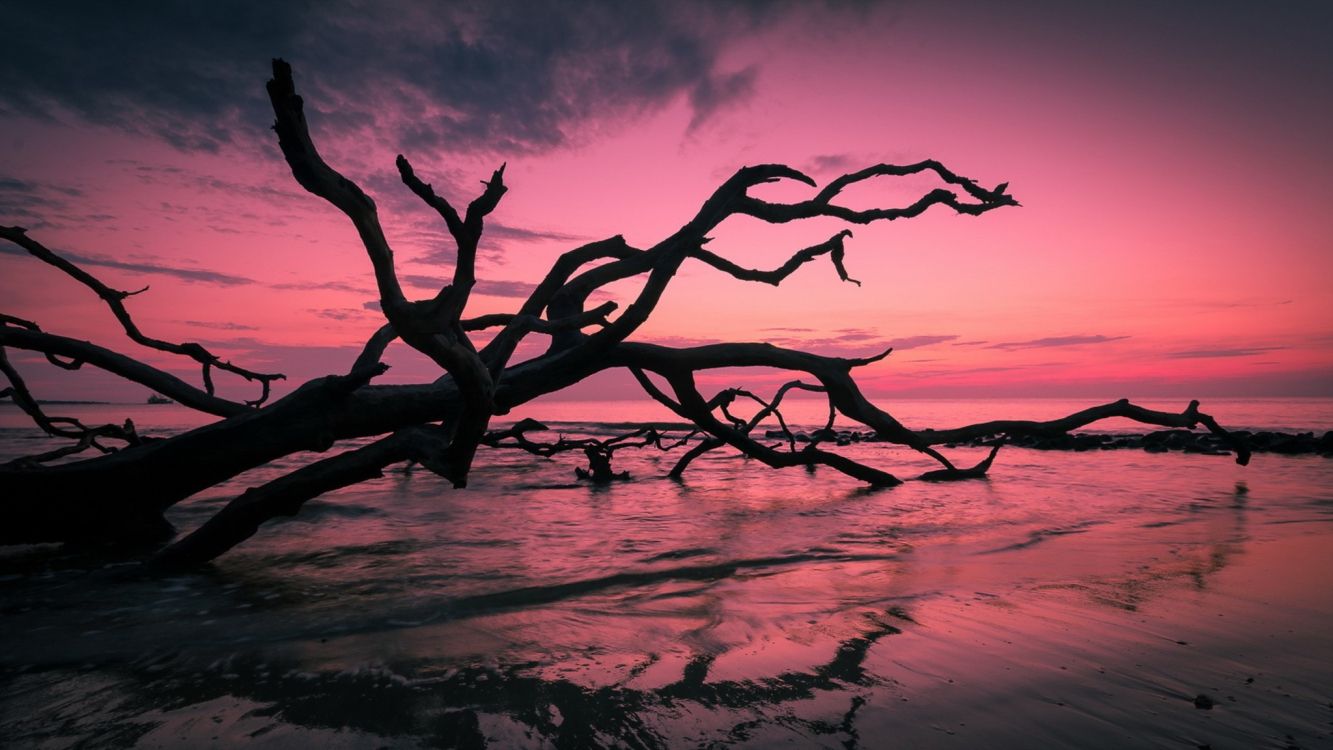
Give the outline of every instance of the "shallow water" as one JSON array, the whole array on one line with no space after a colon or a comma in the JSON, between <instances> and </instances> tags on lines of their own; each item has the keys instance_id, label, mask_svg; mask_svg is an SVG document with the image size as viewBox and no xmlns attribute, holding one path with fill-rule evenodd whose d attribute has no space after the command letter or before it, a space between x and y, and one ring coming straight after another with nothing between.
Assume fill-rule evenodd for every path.
<instances>
[{"instance_id":1,"label":"shallow water","mask_svg":"<svg viewBox=\"0 0 1333 750\"><path fill-rule=\"evenodd\" d=\"M988 480L870 490L831 471L775 470L718 451L699 460L680 484L662 478L677 454L623 450L615 461L638 480L599 488L573 481L574 456L546 460L509 450L485 452L466 491L454 491L426 471L402 472L312 501L298 517L272 524L203 573L151 579L118 576L133 565L51 546L1 549L0 735L15 745L180 746L244 743L270 746L663 747L1106 746L1326 746L1333 714L1333 460L1262 455L1243 468L1225 457L1116 451L1069 453L1004 449ZM250 473L173 509L171 521L191 529L244 488L304 463L300 455ZM1286 402L1232 417L1231 426L1328 428L1328 410ZM879 444L855 444L843 450L907 477L933 467L909 452ZM581 412L560 403L532 413L558 427L609 434L608 427L573 423ZM5 420L4 450L39 443ZM1031 403L995 403L996 416L1035 415ZM172 429L172 406L137 419ZM977 408L943 404L922 409L948 418ZM614 406L617 421L660 418ZM982 451L959 449L962 464L982 457ZM1225 407L1204 403L1225 422Z\"/></svg>"}]
</instances>

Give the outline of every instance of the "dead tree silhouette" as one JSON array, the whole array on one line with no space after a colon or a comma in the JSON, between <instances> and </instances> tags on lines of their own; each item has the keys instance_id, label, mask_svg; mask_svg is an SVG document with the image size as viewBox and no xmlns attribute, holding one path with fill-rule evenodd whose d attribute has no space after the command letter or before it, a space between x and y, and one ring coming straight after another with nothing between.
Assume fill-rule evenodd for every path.
<instances>
[{"instance_id":1,"label":"dead tree silhouette","mask_svg":"<svg viewBox=\"0 0 1333 750\"><path fill-rule=\"evenodd\" d=\"M770 444L752 435L761 418L780 415L781 398L795 388L824 394L832 412L871 428L881 439L926 453L942 467L921 477L935 481L983 476L999 446L978 466L958 468L934 446L991 436L1058 435L1111 416L1175 428L1207 427L1247 463L1248 447L1192 403L1181 413L1156 412L1121 400L1048 421L997 421L943 430L911 430L862 395L852 372L889 355L889 351L860 359L823 356L762 343L730 343L676 348L627 340L647 320L682 264L696 261L739 280L779 285L805 265L827 256L841 280L855 283L844 266L848 229L796 253L771 271L745 268L707 248L711 231L729 217L746 216L774 225L824 216L858 225L916 217L936 205L970 217L1018 204L1002 183L989 190L932 160L905 165L879 164L839 177L821 188L807 175L780 163L743 167L718 187L680 229L648 248L633 247L618 235L564 252L515 313L464 318L476 282L475 259L485 221L507 192L502 165L462 213L419 177L403 155L396 160L402 183L440 216L458 247L452 281L430 299L407 299L372 198L320 157L288 64L276 59L268 86L280 148L298 184L342 211L356 231L370 259L386 323L370 338L347 372L314 379L269 404L270 383L283 375L253 372L220 359L198 344L162 342L139 331L124 302L136 293L114 290L16 227L0 227L0 236L82 283L104 300L133 342L191 359L202 368L202 388L117 351L50 332L23 318L0 316L0 368L10 383L4 391L47 433L74 441L70 446L0 466L0 543L163 539L172 533L161 514L172 505L257 466L300 451L328 451L352 439L377 437L369 443L322 458L242 493L199 528L158 550L152 560L165 566L207 562L251 536L267 519L296 513L310 497L379 476L388 465L414 460L462 489L479 447L516 446L540 454L576 448L588 451L598 478L608 478L611 449L635 441L666 447L659 435L641 431L614 443L565 441L542 446L524 435L538 427L527 422L499 432L490 429L491 419L608 368L628 370L649 396L688 422L702 435L671 472L676 477L701 453L728 447L774 468L825 466L872 485L889 486L902 481L887 471L812 443ZM4 347L33 351L62 368L98 367L219 420L165 440L139 435L132 424L92 426L46 414L4 352ZM853 209L835 202L844 189L868 180L931 173L950 188L933 189L906 206ZM790 381L768 399L734 388L706 397L695 380L701 370L771 367L811 379ZM435 382L401 386L375 385L385 347L398 338L436 363L443 374ZM217 369L260 384L257 399L241 403L218 396L211 376ZM789 204L749 195L754 186L785 180L809 185L815 195ZM621 311L613 301L589 308L589 297L608 284L640 276L644 285ZM545 354L512 364L518 344L534 332L551 337ZM755 401L761 411L751 419L738 418L728 409L738 397ZM92 448L102 455L53 464L52 460ZM490 341L478 348L469 334L495 331Z\"/></svg>"}]
</instances>

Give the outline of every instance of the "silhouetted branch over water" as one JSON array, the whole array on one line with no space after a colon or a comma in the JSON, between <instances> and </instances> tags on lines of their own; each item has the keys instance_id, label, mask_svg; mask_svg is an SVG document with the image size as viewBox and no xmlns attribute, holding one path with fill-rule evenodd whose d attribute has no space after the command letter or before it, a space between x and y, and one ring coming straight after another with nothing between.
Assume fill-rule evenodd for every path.
<instances>
[{"instance_id":1,"label":"silhouetted branch over water","mask_svg":"<svg viewBox=\"0 0 1333 750\"><path fill-rule=\"evenodd\" d=\"M827 256L840 280L858 285L846 266L852 232L844 227L826 241L796 251L771 270L742 267L710 244L710 233L734 215L774 224L821 218L856 224L911 219L936 206L970 217L1019 204L1003 182L989 189L932 159L905 165L879 164L835 178L821 189L811 177L781 163L744 166L721 184L677 230L648 247L632 247L620 234L566 251L513 313L463 317L477 280L475 260L486 222L508 190L502 164L461 213L400 155L395 166L405 187L441 218L458 251L451 279L430 298L407 298L373 199L321 157L289 64L277 59L267 87L280 148L296 182L343 213L364 245L385 320L346 371L309 381L269 404L270 383L284 376L256 372L220 359L198 344L165 342L140 332L124 302L135 293L112 289L17 227L0 227L0 236L77 280L106 302L132 342L190 359L202 367L202 388L113 349L48 332L21 318L0 316L0 367L10 384L4 391L47 433L73 441L71 446L0 466L0 543L160 539L170 533L161 516L171 506L255 467L306 451L329 451L361 437L374 440L317 460L242 493L199 528L155 553L159 565L191 565L211 560L253 535L271 518L297 513L308 499L379 476L387 466L413 460L463 489L478 450L515 448L540 456L579 450L590 460L585 476L599 483L622 477L611 468L614 452L626 448L686 449L669 474L679 479L696 458L710 451L731 449L775 469L824 466L876 487L902 483L893 473L838 452L839 443L870 439L908 446L941 464L919 479L958 480L984 476L1003 443L1033 447L1108 447L1108 440L1070 432L1113 416L1179 431L1138 439L1143 446L1230 453L1243 465L1251 456L1246 434L1228 432L1193 401L1180 413L1149 410L1122 400L1049 421L1005 420L936 431L909 428L864 396L852 372L889 356L890 350L858 359L824 356L759 342L673 347L629 340L648 320L677 273L688 261L700 262L739 281L781 285L807 265ZM62 368L90 365L136 383L219 420L167 439L141 437L130 423L93 427L44 414L14 366L2 356L4 347L38 352ZM611 368L631 372L645 392L694 428L674 442L648 427L615 438L538 441L528 436L543 426L526 419L506 429L491 429L492 419ZM930 174L945 184L903 205L853 209L837 202L845 189L868 180ZM443 374L433 382L394 387L375 385L385 348L397 338L427 357ZM698 384L699 373L720 368L771 368L796 377L769 395L731 388L710 395ZM793 389L822 394L828 405L828 424L814 436L794 433L781 411L783 399ZM227 372L261 385L258 398L242 403L219 398L214 390L213 371ZM795 202L773 202L749 194L752 188L780 181L804 184L815 194ZM964 444L992 446L989 457L973 467L958 467L938 449ZM627 303L588 306L593 295L627 278L643 284ZM550 338L545 353L525 361L511 362L520 343L536 333ZM833 432L837 414L869 428L865 434ZM105 455L56 465L50 462L90 447ZM489 342L478 348L471 333L495 332ZM781 425L777 432L756 434L768 418ZM741 404L758 410L748 416L737 414ZM1202 426L1207 435L1184 432Z\"/></svg>"}]
</instances>

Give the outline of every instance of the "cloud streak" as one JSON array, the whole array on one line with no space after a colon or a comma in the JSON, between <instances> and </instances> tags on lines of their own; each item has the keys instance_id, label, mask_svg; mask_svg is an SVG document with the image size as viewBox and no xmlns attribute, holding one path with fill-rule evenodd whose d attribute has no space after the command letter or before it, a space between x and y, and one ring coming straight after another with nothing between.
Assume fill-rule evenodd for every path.
<instances>
[{"instance_id":1,"label":"cloud streak","mask_svg":"<svg viewBox=\"0 0 1333 750\"><path fill-rule=\"evenodd\" d=\"M1258 347L1238 347L1188 350L1171 352L1164 355L1168 358L1177 359L1197 359L1247 357L1290 348L1285 346L1260 346Z\"/></svg>"},{"instance_id":2,"label":"cloud streak","mask_svg":"<svg viewBox=\"0 0 1333 750\"><path fill-rule=\"evenodd\" d=\"M489 280L482 279L475 282L472 293L485 296L527 299L536 288L537 284L521 281ZM415 274L407 274L400 277L402 283L419 288L437 291L450 283L447 278Z\"/></svg>"},{"instance_id":3,"label":"cloud streak","mask_svg":"<svg viewBox=\"0 0 1333 750\"><path fill-rule=\"evenodd\" d=\"M123 261L111 258L61 250L59 254L70 262L83 266L89 266L113 269L148 275L162 275L169 276L193 283L211 284L221 286L237 286L253 284L254 280L249 278L200 268L187 268L165 264ZM0 246L0 253L9 255L28 256L27 252L19 248L6 244Z\"/></svg>"},{"instance_id":4,"label":"cloud streak","mask_svg":"<svg viewBox=\"0 0 1333 750\"><path fill-rule=\"evenodd\" d=\"M180 321L188 326L221 330L242 331L256 331L260 329L256 326L243 324L227 321Z\"/></svg>"},{"instance_id":5,"label":"cloud streak","mask_svg":"<svg viewBox=\"0 0 1333 750\"><path fill-rule=\"evenodd\" d=\"M985 348L1005 350L1012 350L1077 346L1112 342L1129 338L1125 335L1117 336L1098 335L1076 335L1048 337L1016 342L1004 342L989 344Z\"/></svg>"}]
</instances>

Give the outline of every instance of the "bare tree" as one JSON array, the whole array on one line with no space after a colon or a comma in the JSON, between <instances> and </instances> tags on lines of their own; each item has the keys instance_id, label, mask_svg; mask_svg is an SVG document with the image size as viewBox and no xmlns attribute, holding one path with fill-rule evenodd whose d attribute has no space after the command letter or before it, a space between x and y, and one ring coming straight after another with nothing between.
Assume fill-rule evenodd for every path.
<instances>
[{"instance_id":1,"label":"bare tree","mask_svg":"<svg viewBox=\"0 0 1333 750\"><path fill-rule=\"evenodd\" d=\"M404 294L373 200L325 161L314 144L288 63L275 59L268 87L280 147L298 183L345 213L366 248L386 321L346 371L312 380L268 404L270 383L283 375L254 372L222 360L198 344L162 342L139 331L124 302L135 293L112 289L16 227L0 227L0 236L83 283L105 301L134 343L193 359L202 368L202 388L112 349L49 332L24 319L0 315L0 368L10 383L4 391L48 434L73 441L69 446L0 466L0 543L88 540L164 540L172 533L161 513L196 493L290 453L329 450L350 439L377 437L374 441L313 462L242 493L199 528L156 551L152 559L162 565L196 564L216 557L254 534L267 519L296 513L305 501L331 490L377 477L390 464L416 461L462 489L479 447L517 447L542 456L576 448L588 454L592 479L609 479L611 453L619 447L691 445L670 474L677 478L704 452L730 448L774 468L825 466L878 487L901 483L893 474L812 442L798 447L780 412L783 396L796 389L824 394L832 421L835 413L871 428L880 438L927 454L942 466L919 479L946 480L983 476L1000 444L978 466L957 468L935 446L990 436L1058 435L1111 416L1153 425L1211 430L1246 464L1250 451L1192 402L1181 414L1149 410L1122 400L1049 421L998 421L945 430L911 430L864 397L851 373L891 353L857 359L822 356L763 343L730 343L678 348L627 340L649 317L676 272L690 260L737 279L779 285L805 265L827 256L841 280L853 283L844 265L848 229L798 252L770 271L745 268L707 248L709 233L730 216L742 215L777 224L828 216L852 225L912 218L935 206L972 216L1018 204L1003 183L989 190L932 160L906 165L881 164L841 176L821 188L808 176L780 163L745 167L726 180L679 229L649 248L632 247L619 235L564 252L516 312L465 318L484 221L506 193L503 165L461 214L399 156L396 164L403 184L440 215L458 249L452 281L429 299L411 300ZM90 365L139 384L219 420L167 439L141 437L131 424L91 426L46 414L4 352L5 348L29 350L68 370ZM650 397L695 426L696 433L671 445L648 429L610 440L535 442L526 435L542 426L528 419L500 432L489 429L492 418L606 369L626 369ZM930 172L952 188L933 189L908 205L857 210L836 202L844 189L864 181ZM695 378L703 370L747 367L778 368L796 377L768 399L736 388L705 396ZM434 382L403 386L374 385L386 346L398 338L436 363L443 374ZM751 187L783 180L807 184L815 193L805 200L781 204L750 196ZM238 403L216 395L211 374L218 369L259 384L259 396ZM610 283L643 276L643 286L618 315L615 302L589 307L590 296ZM543 355L513 364L516 347L531 334L549 335L550 345ZM786 440L775 444L753 435L758 424L769 416L778 419ZM759 411L746 420L732 413L737 398L753 401ZM91 448L102 455L80 460L53 461ZM494 332L479 349L470 334Z\"/></svg>"}]
</instances>

